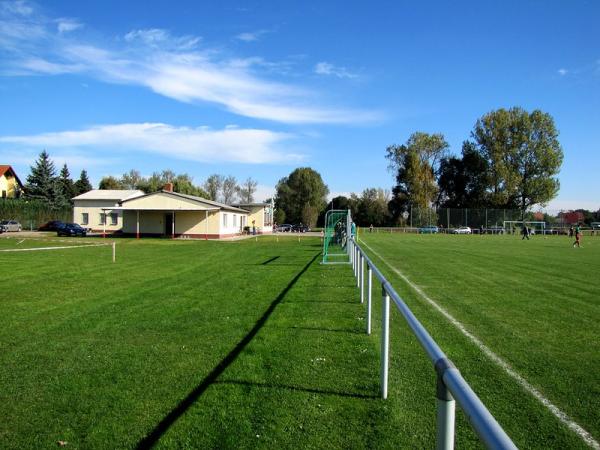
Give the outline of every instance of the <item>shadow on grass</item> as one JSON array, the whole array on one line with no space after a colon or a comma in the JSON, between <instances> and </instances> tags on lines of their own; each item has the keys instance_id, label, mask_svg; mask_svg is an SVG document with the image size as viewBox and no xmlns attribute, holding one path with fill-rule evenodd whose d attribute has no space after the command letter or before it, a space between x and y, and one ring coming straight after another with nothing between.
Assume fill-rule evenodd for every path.
<instances>
[{"instance_id":1,"label":"shadow on grass","mask_svg":"<svg viewBox=\"0 0 600 450\"><path fill-rule=\"evenodd\" d=\"M259 383L237 380L223 380L216 383L219 384L225 384L236 385L268 389L287 390L291 391L325 395L329 395L343 397L362 399L379 399L381 396L375 395L327 390L279 384L275 383Z\"/></svg>"},{"instance_id":2,"label":"shadow on grass","mask_svg":"<svg viewBox=\"0 0 600 450\"><path fill-rule=\"evenodd\" d=\"M316 254L288 284L271 303L265 312L248 333L202 381L173 409L166 415L146 437L139 441L136 447L138 449L148 449L153 447L161 437L193 404L217 379L237 358L244 349L252 340L265 324L275 309L282 301L291 289L314 262L320 256L320 252Z\"/></svg>"}]
</instances>

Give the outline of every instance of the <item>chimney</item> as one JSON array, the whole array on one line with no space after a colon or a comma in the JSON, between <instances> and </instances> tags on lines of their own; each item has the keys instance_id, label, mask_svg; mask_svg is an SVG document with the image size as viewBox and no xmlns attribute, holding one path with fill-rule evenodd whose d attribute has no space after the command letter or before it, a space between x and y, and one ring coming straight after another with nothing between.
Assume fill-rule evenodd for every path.
<instances>
[{"instance_id":1,"label":"chimney","mask_svg":"<svg viewBox=\"0 0 600 450\"><path fill-rule=\"evenodd\" d=\"M163 190L169 192L173 192L173 183L169 182L164 185Z\"/></svg>"}]
</instances>

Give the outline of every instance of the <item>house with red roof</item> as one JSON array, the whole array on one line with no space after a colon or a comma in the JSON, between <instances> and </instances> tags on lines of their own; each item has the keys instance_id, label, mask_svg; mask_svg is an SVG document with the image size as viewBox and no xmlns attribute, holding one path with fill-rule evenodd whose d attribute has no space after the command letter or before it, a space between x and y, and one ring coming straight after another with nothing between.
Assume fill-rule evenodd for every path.
<instances>
[{"instance_id":1,"label":"house with red roof","mask_svg":"<svg viewBox=\"0 0 600 450\"><path fill-rule=\"evenodd\" d=\"M4 199L5 198L16 198L20 197L23 191L23 185L13 168L9 165L0 165L0 197Z\"/></svg>"}]
</instances>

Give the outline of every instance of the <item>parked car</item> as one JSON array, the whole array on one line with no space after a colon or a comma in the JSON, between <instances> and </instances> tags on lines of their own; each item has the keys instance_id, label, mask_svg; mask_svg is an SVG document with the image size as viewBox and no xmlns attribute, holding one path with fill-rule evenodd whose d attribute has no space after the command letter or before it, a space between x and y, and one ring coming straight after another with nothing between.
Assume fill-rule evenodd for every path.
<instances>
[{"instance_id":1,"label":"parked car","mask_svg":"<svg viewBox=\"0 0 600 450\"><path fill-rule=\"evenodd\" d=\"M4 228L3 229L3 232L18 232L22 230L22 226L21 225L18 221L14 220L5 220L0 222L0 227Z\"/></svg>"},{"instance_id":2,"label":"parked car","mask_svg":"<svg viewBox=\"0 0 600 450\"><path fill-rule=\"evenodd\" d=\"M293 225L289 224L282 224L278 226L276 230L278 232L291 232L293 227Z\"/></svg>"},{"instance_id":3,"label":"parked car","mask_svg":"<svg viewBox=\"0 0 600 450\"><path fill-rule=\"evenodd\" d=\"M472 233L472 229L470 227L466 226L462 226L453 230L453 234L470 234Z\"/></svg>"},{"instance_id":4,"label":"parked car","mask_svg":"<svg viewBox=\"0 0 600 450\"><path fill-rule=\"evenodd\" d=\"M57 231L59 227L63 225L64 223L60 221L50 221L38 227L38 231Z\"/></svg>"},{"instance_id":5,"label":"parked car","mask_svg":"<svg viewBox=\"0 0 600 450\"><path fill-rule=\"evenodd\" d=\"M418 228L418 233L421 234L435 234L439 232L439 228L436 226L424 226L426 227L422 227Z\"/></svg>"},{"instance_id":6,"label":"parked car","mask_svg":"<svg viewBox=\"0 0 600 450\"><path fill-rule=\"evenodd\" d=\"M77 224L73 223L63 223L57 230L57 236L80 236L84 237L87 233L87 230Z\"/></svg>"},{"instance_id":7,"label":"parked car","mask_svg":"<svg viewBox=\"0 0 600 450\"><path fill-rule=\"evenodd\" d=\"M308 232L310 231L310 227L306 226L308 225L298 224L300 225L295 225L292 227L292 231L295 232L299 232L301 233Z\"/></svg>"}]
</instances>

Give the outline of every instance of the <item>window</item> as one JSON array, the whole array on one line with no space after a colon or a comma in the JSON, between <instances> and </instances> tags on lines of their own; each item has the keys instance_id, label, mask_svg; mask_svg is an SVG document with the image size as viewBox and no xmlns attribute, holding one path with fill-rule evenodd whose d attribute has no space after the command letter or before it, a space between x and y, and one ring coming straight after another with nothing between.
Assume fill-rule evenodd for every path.
<instances>
[{"instance_id":1,"label":"window","mask_svg":"<svg viewBox=\"0 0 600 450\"><path fill-rule=\"evenodd\" d=\"M233 227L236 227L237 225L237 217L234 213L233 215Z\"/></svg>"},{"instance_id":2,"label":"window","mask_svg":"<svg viewBox=\"0 0 600 450\"><path fill-rule=\"evenodd\" d=\"M2 190L2 198L6 198L7 196L7 192L6 190Z\"/></svg>"},{"instance_id":3,"label":"window","mask_svg":"<svg viewBox=\"0 0 600 450\"><path fill-rule=\"evenodd\" d=\"M118 223L118 213L111 213L110 215L111 221L111 225L117 225Z\"/></svg>"},{"instance_id":4,"label":"window","mask_svg":"<svg viewBox=\"0 0 600 450\"><path fill-rule=\"evenodd\" d=\"M228 216L225 212L223 215L223 226L226 227L228 226L228 220L227 216Z\"/></svg>"},{"instance_id":5,"label":"window","mask_svg":"<svg viewBox=\"0 0 600 450\"><path fill-rule=\"evenodd\" d=\"M106 214L104 213L100 213L100 225L105 225L106 223Z\"/></svg>"},{"instance_id":6,"label":"window","mask_svg":"<svg viewBox=\"0 0 600 450\"><path fill-rule=\"evenodd\" d=\"M82 220L81 224L84 225L88 225L89 221L89 213L82 213Z\"/></svg>"}]
</instances>

